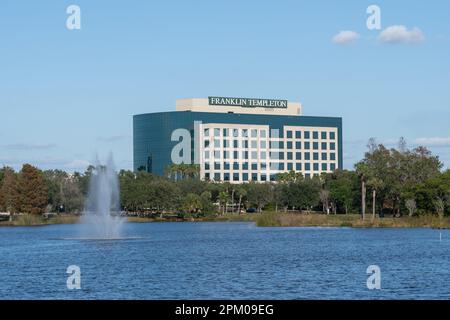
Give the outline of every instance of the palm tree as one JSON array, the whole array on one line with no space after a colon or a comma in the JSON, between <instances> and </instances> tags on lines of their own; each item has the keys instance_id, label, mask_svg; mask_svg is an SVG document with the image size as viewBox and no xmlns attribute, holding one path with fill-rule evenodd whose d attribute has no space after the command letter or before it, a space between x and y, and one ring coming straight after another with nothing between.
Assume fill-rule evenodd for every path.
<instances>
[{"instance_id":1,"label":"palm tree","mask_svg":"<svg viewBox=\"0 0 450 320\"><path fill-rule=\"evenodd\" d=\"M372 208L372 222L375 218L376 206L376 203L377 191L381 189L383 185L383 181L382 180L375 177L369 179L367 183L368 186L372 188L372 197L373 201Z\"/></svg>"},{"instance_id":2,"label":"palm tree","mask_svg":"<svg viewBox=\"0 0 450 320\"><path fill-rule=\"evenodd\" d=\"M368 171L369 171L368 167L365 163L361 162L360 162L355 165L356 171L357 172L361 182L361 212L363 221L365 219L366 207L366 182L368 175Z\"/></svg>"}]
</instances>

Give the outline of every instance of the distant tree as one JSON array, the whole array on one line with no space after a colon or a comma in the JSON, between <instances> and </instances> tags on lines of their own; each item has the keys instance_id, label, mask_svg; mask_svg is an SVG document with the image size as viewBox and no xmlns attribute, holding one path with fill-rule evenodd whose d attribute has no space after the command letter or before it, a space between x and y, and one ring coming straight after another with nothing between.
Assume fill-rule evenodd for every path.
<instances>
[{"instance_id":1,"label":"distant tree","mask_svg":"<svg viewBox=\"0 0 450 320\"><path fill-rule=\"evenodd\" d=\"M330 191L326 189L321 189L319 193L320 200L322 204L322 209L324 213L329 214L329 207L330 195Z\"/></svg>"},{"instance_id":2,"label":"distant tree","mask_svg":"<svg viewBox=\"0 0 450 320\"><path fill-rule=\"evenodd\" d=\"M184 197L183 201L182 206L183 211L187 213L196 213L201 209L202 205L202 200L199 195L193 193L189 193Z\"/></svg>"},{"instance_id":3,"label":"distant tree","mask_svg":"<svg viewBox=\"0 0 450 320\"><path fill-rule=\"evenodd\" d=\"M413 199L408 199L405 201L405 205L409 212L409 216L412 217L416 212L417 208L416 201Z\"/></svg>"},{"instance_id":4,"label":"distant tree","mask_svg":"<svg viewBox=\"0 0 450 320\"><path fill-rule=\"evenodd\" d=\"M372 201L373 199L372 206L372 220L376 219L375 218L376 212L376 205L377 191L379 191L383 186L383 181L380 179L376 177L372 177L368 180L367 184L372 190Z\"/></svg>"},{"instance_id":5,"label":"distant tree","mask_svg":"<svg viewBox=\"0 0 450 320\"><path fill-rule=\"evenodd\" d=\"M47 205L48 201L47 187L44 180L42 172L38 169L28 164L24 164L19 174L19 189L21 209L22 212L34 214L40 214L44 212Z\"/></svg>"},{"instance_id":6,"label":"distant tree","mask_svg":"<svg viewBox=\"0 0 450 320\"><path fill-rule=\"evenodd\" d=\"M256 206L258 212L261 212L263 207L271 201L272 199L271 187L269 183L260 183L250 182L247 186L247 199L251 204Z\"/></svg>"},{"instance_id":7,"label":"distant tree","mask_svg":"<svg viewBox=\"0 0 450 320\"><path fill-rule=\"evenodd\" d=\"M12 220L15 213L19 212L20 208L20 199L19 190L18 179L17 175L12 168L8 167L4 167L2 170L3 176L2 183L0 186L0 210L10 212L10 220Z\"/></svg>"}]
</instances>

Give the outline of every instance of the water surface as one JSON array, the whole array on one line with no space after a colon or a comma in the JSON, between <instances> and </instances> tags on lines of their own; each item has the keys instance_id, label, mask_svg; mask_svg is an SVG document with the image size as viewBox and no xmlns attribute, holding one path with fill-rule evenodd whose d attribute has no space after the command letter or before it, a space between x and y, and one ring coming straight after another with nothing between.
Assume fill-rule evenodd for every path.
<instances>
[{"instance_id":1,"label":"water surface","mask_svg":"<svg viewBox=\"0 0 450 320\"><path fill-rule=\"evenodd\" d=\"M340 228L258 228L251 223L231 222L191 223L125 223L122 233L126 240L98 240L77 239L79 225L54 225L39 227L0 227L0 299L388 299L450 299L450 232L428 229L362 229ZM366 284L368 266L375 264L381 268L382 290L368 290ZM81 290L69 290L66 285L68 265L78 265L81 270Z\"/></svg>"}]
</instances>

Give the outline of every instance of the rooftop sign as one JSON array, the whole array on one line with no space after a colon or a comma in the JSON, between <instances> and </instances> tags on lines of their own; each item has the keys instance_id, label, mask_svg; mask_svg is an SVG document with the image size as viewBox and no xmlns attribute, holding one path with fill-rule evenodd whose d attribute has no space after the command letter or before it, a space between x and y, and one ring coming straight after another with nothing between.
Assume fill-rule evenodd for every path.
<instances>
[{"instance_id":1,"label":"rooftop sign","mask_svg":"<svg viewBox=\"0 0 450 320\"><path fill-rule=\"evenodd\" d=\"M229 106L248 107L252 108L256 107L269 108L287 108L288 102L287 100L262 99L248 98L242 98L220 97L208 97L209 105Z\"/></svg>"}]
</instances>

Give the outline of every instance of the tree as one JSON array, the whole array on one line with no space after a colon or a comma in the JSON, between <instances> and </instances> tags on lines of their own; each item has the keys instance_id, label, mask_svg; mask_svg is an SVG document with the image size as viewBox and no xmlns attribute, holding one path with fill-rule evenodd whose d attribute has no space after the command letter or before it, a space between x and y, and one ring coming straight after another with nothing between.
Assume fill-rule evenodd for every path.
<instances>
[{"instance_id":1,"label":"tree","mask_svg":"<svg viewBox=\"0 0 450 320\"><path fill-rule=\"evenodd\" d=\"M383 181L380 179L375 177L371 177L367 183L367 184L372 190L372 197L373 201L372 206L372 220L376 219L375 218L376 210L376 203L377 191L381 189L383 185Z\"/></svg>"},{"instance_id":2,"label":"tree","mask_svg":"<svg viewBox=\"0 0 450 320\"><path fill-rule=\"evenodd\" d=\"M17 175L12 168L8 167L4 167L2 170L3 176L2 183L0 187L0 211L6 211L10 213L10 220L12 220L15 213L19 212L20 208L20 197L19 192L18 179Z\"/></svg>"},{"instance_id":3,"label":"tree","mask_svg":"<svg viewBox=\"0 0 450 320\"><path fill-rule=\"evenodd\" d=\"M322 204L322 208L324 213L326 212L327 216L329 213L329 207L330 191L325 189L321 189L319 193L321 202Z\"/></svg>"},{"instance_id":4,"label":"tree","mask_svg":"<svg viewBox=\"0 0 450 320\"><path fill-rule=\"evenodd\" d=\"M250 182L247 186L247 198L249 202L257 207L257 212L261 212L263 207L271 201L272 197L271 188L269 183L260 183Z\"/></svg>"},{"instance_id":5,"label":"tree","mask_svg":"<svg viewBox=\"0 0 450 320\"><path fill-rule=\"evenodd\" d=\"M405 205L409 212L409 216L411 217L416 213L417 207L416 201L413 199L408 199L405 201Z\"/></svg>"},{"instance_id":6,"label":"tree","mask_svg":"<svg viewBox=\"0 0 450 320\"><path fill-rule=\"evenodd\" d=\"M363 221L365 219L366 207L366 184L368 173L369 170L367 165L361 162L355 165L356 171L357 172L361 182L361 213Z\"/></svg>"},{"instance_id":7,"label":"tree","mask_svg":"<svg viewBox=\"0 0 450 320\"><path fill-rule=\"evenodd\" d=\"M24 164L19 174L19 189L20 195L21 211L27 213L36 214L40 214L44 212L47 205L48 197L47 190L42 173L40 170L28 164Z\"/></svg>"},{"instance_id":8,"label":"tree","mask_svg":"<svg viewBox=\"0 0 450 320\"><path fill-rule=\"evenodd\" d=\"M182 207L184 212L189 213L196 213L200 210L202 206L202 202L200 197L196 194L192 193L188 193L184 198Z\"/></svg>"},{"instance_id":9,"label":"tree","mask_svg":"<svg viewBox=\"0 0 450 320\"><path fill-rule=\"evenodd\" d=\"M433 203L435 207L436 212L441 219L444 215L445 207L445 203L443 199L438 197L438 198L435 199Z\"/></svg>"}]
</instances>

